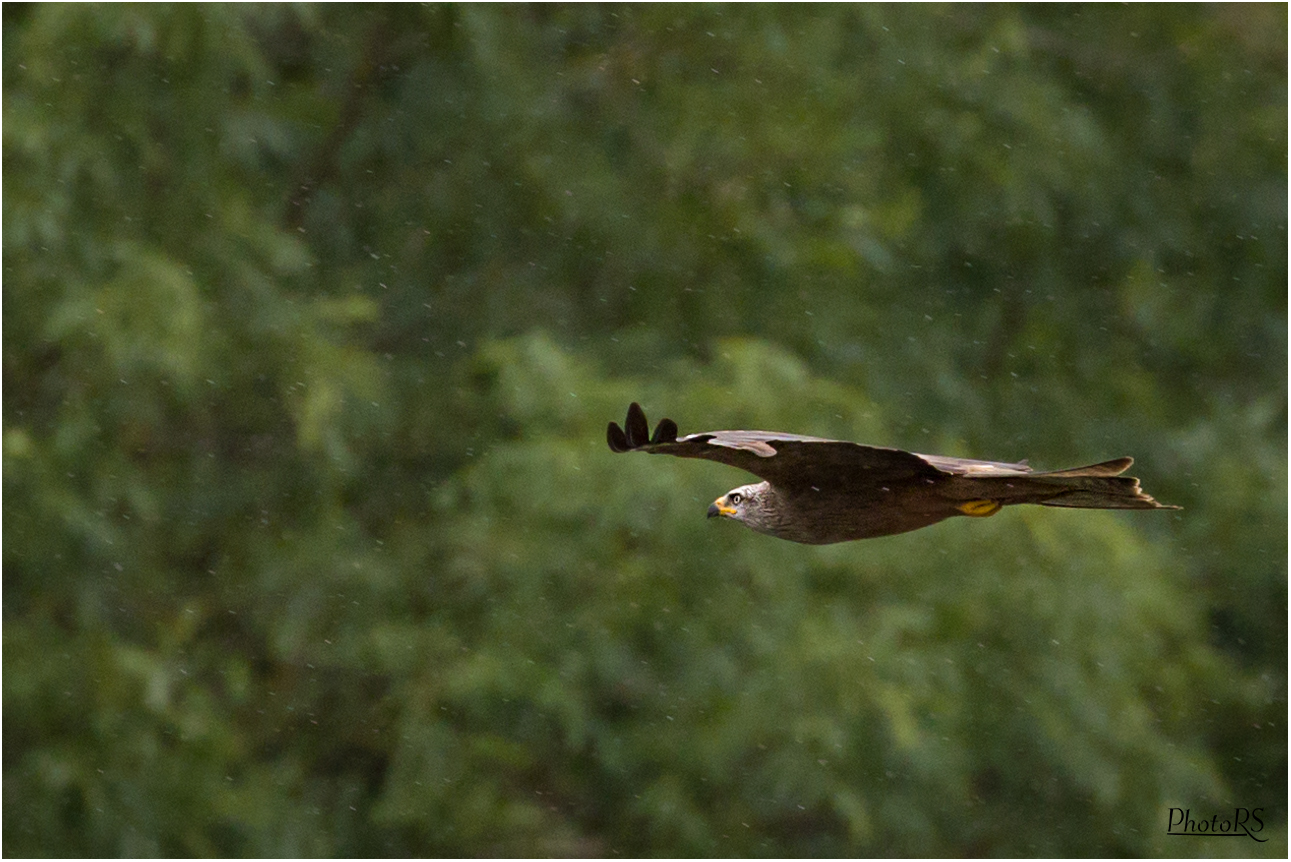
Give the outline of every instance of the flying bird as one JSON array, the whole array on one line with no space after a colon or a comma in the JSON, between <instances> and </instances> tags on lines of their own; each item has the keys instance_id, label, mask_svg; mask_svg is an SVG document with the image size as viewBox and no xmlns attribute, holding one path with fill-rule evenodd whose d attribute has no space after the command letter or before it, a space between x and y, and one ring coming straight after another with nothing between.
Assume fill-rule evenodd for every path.
<instances>
[{"instance_id":1,"label":"flying bird","mask_svg":"<svg viewBox=\"0 0 1291 862\"><path fill-rule=\"evenodd\" d=\"M1034 472L1025 462L1007 463L918 454L896 449L780 432L737 430L709 431L678 438L678 425L669 418L660 421L651 437L644 411L634 402L629 407L624 428L611 421L606 432L609 446L616 453L639 451L715 461L742 469L764 481L735 488L709 505L707 516L733 519L758 532L804 544L826 544L891 535L925 527L954 516L987 517L1008 505L1028 503L1056 507L1103 509L1178 509L1158 502L1141 490L1138 479L1120 475L1133 464L1133 458L1123 457L1088 466L1051 472Z\"/></svg>"}]
</instances>

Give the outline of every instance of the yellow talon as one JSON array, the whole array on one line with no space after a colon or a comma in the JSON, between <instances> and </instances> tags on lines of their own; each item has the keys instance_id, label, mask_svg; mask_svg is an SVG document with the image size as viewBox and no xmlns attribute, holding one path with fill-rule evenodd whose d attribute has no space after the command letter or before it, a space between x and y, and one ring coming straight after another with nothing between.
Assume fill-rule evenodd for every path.
<instances>
[{"instance_id":1,"label":"yellow talon","mask_svg":"<svg viewBox=\"0 0 1291 862\"><path fill-rule=\"evenodd\" d=\"M985 499L964 502L956 507L959 511L965 515L975 517L986 517L994 514L1002 508L1002 504L998 501Z\"/></svg>"}]
</instances>

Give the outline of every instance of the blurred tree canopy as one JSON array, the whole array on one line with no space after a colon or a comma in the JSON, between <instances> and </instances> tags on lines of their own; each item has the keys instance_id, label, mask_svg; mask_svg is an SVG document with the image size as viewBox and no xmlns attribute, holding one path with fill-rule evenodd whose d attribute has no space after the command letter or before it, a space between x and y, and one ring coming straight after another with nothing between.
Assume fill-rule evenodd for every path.
<instances>
[{"instance_id":1,"label":"blurred tree canopy","mask_svg":"<svg viewBox=\"0 0 1291 862\"><path fill-rule=\"evenodd\" d=\"M1287 13L1285 5L404 6L6 5L3 11L4 854L9 855L629 855L1286 855ZM1148 490L1183 512L1138 514L1017 510L888 539L822 548L795 546L702 518L708 501L745 479L723 466L610 455L603 430L633 400L691 430L756 426L1055 468L1133 453ZM1205 815L1262 807L1268 844L1165 837L1170 806Z\"/></svg>"}]
</instances>

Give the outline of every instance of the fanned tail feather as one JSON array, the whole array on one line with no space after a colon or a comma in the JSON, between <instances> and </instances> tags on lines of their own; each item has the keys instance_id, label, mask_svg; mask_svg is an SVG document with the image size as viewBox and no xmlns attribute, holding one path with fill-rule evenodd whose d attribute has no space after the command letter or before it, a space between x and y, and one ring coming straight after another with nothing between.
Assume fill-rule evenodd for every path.
<instances>
[{"instance_id":1,"label":"fanned tail feather","mask_svg":"<svg viewBox=\"0 0 1291 862\"><path fill-rule=\"evenodd\" d=\"M1160 504L1152 497L1141 490L1136 479L1127 479L1102 480L1106 485L1077 488L1038 502L1042 505L1054 507L1109 509L1178 509L1178 506ZM1112 482L1123 483L1112 486Z\"/></svg>"},{"instance_id":2,"label":"fanned tail feather","mask_svg":"<svg viewBox=\"0 0 1291 862\"><path fill-rule=\"evenodd\" d=\"M1033 474L1036 477L1066 478L1103 477L1111 477L1118 476L1135 463L1132 457L1123 457L1083 467Z\"/></svg>"},{"instance_id":3,"label":"fanned tail feather","mask_svg":"<svg viewBox=\"0 0 1291 862\"><path fill-rule=\"evenodd\" d=\"M1087 466L1058 471L1031 474L1014 478L986 478L975 480L974 487L985 498L996 499L1005 504L1030 503L1054 507L1103 509L1176 509L1180 507L1161 504L1142 490L1138 479L1119 475L1132 465L1134 459L1125 457Z\"/></svg>"}]
</instances>

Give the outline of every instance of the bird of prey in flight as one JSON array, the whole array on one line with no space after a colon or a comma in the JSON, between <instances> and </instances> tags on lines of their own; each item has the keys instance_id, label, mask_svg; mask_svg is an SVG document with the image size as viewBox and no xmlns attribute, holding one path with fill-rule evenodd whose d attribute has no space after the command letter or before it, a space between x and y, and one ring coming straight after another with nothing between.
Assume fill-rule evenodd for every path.
<instances>
[{"instance_id":1,"label":"bird of prey in flight","mask_svg":"<svg viewBox=\"0 0 1291 862\"><path fill-rule=\"evenodd\" d=\"M1007 463L918 454L896 449L779 432L735 430L701 432L678 438L678 425L665 417L651 435L643 410L635 402L630 405L624 428L611 421L607 430L608 445L615 453L639 451L715 461L745 470L764 481L735 488L711 503L707 516L729 518L762 533L805 544L827 544L896 534L925 527L953 516L986 517L1006 506L1025 503L1056 507L1104 509L1178 509L1159 503L1141 490L1137 479L1121 475L1134 461L1128 456L1082 467L1050 472L1034 472L1025 462Z\"/></svg>"}]
</instances>

